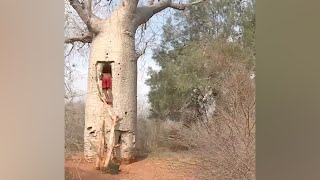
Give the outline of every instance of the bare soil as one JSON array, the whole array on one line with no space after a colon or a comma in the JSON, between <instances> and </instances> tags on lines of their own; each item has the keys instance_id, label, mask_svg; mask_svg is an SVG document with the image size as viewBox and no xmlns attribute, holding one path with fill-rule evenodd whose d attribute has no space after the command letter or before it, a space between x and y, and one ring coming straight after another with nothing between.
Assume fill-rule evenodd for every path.
<instances>
[{"instance_id":1,"label":"bare soil","mask_svg":"<svg viewBox=\"0 0 320 180\"><path fill-rule=\"evenodd\" d=\"M94 162L88 162L83 159L81 154L76 154L65 160L65 174L66 180L195 180L197 179L193 176L196 163L192 163L190 160L182 159L182 161L178 160L182 158L164 157L155 157L139 158L136 162L126 165L121 165L119 174L115 175L107 174L94 169Z\"/></svg>"}]
</instances>

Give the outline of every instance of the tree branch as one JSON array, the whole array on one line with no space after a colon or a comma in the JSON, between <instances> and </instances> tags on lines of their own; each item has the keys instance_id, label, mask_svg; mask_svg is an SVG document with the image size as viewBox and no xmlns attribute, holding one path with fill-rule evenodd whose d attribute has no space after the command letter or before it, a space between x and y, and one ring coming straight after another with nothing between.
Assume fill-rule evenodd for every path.
<instances>
[{"instance_id":1,"label":"tree branch","mask_svg":"<svg viewBox=\"0 0 320 180\"><path fill-rule=\"evenodd\" d=\"M87 43L91 43L92 41L92 34L90 33L87 34L82 36L74 37L66 38L64 42L65 43L71 43L78 42Z\"/></svg>"},{"instance_id":2,"label":"tree branch","mask_svg":"<svg viewBox=\"0 0 320 180\"><path fill-rule=\"evenodd\" d=\"M148 0L148 5L150 6L154 5L154 1L156 0Z\"/></svg>"},{"instance_id":3,"label":"tree branch","mask_svg":"<svg viewBox=\"0 0 320 180\"><path fill-rule=\"evenodd\" d=\"M170 7L177 10L184 10L188 7L202 3L206 1L207 0L199 0L194 2L186 4L171 3Z\"/></svg>"},{"instance_id":4,"label":"tree branch","mask_svg":"<svg viewBox=\"0 0 320 180\"><path fill-rule=\"evenodd\" d=\"M140 50L137 50L136 53L136 57L137 61L143 54L145 54L149 41L147 43L146 41L144 48Z\"/></svg>"},{"instance_id":5,"label":"tree branch","mask_svg":"<svg viewBox=\"0 0 320 180\"><path fill-rule=\"evenodd\" d=\"M87 23L89 20L89 16L85 10L82 4L77 0L68 0L70 4L75 10L83 21L87 24Z\"/></svg>"},{"instance_id":6,"label":"tree branch","mask_svg":"<svg viewBox=\"0 0 320 180\"><path fill-rule=\"evenodd\" d=\"M92 0L85 0L83 1L84 7L84 8L87 12L89 18L93 17L92 16Z\"/></svg>"},{"instance_id":7,"label":"tree branch","mask_svg":"<svg viewBox=\"0 0 320 180\"><path fill-rule=\"evenodd\" d=\"M72 47L69 51L64 57L65 58L70 55L70 54L74 48L74 45L72 43Z\"/></svg>"},{"instance_id":8,"label":"tree branch","mask_svg":"<svg viewBox=\"0 0 320 180\"><path fill-rule=\"evenodd\" d=\"M88 26L88 29L92 28L91 27L92 20L100 20L99 18L92 13L92 0L85 0L83 1L85 2L81 3L77 0L68 0L70 4L75 10L84 23Z\"/></svg>"},{"instance_id":9,"label":"tree branch","mask_svg":"<svg viewBox=\"0 0 320 180\"><path fill-rule=\"evenodd\" d=\"M137 9L135 21L137 26L138 26L145 23L154 15L162 11L167 8L172 8L178 10L184 10L189 7L195 5L205 2L207 0L199 0L191 3L185 4L183 4L173 3L172 0L165 0L160 2L156 4L154 4L154 0L149 0L148 3L150 5L146 6L138 7Z\"/></svg>"},{"instance_id":10,"label":"tree branch","mask_svg":"<svg viewBox=\"0 0 320 180\"><path fill-rule=\"evenodd\" d=\"M134 12L136 9L139 2L139 0L122 0L121 5L122 3L122 7L123 6L128 9L129 9L130 12Z\"/></svg>"}]
</instances>

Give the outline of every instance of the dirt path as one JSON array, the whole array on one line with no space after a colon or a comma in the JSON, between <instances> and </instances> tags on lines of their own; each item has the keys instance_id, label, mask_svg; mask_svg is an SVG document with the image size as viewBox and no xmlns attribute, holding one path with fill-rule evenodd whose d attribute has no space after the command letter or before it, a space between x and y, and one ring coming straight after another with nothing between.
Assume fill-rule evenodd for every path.
<instances>
[{"instance_id":1,"label":"dirt path","mask_svg":"<svg viewBox=\"0 0 320 180\"><path fill-rule=\"evenodd\" d=\"M167 159L151 157L145 158L131 164L127 165L122 165L120 168L121 172L117 175L104 174L94 169L94 164L83 161L78 157L72 157L74 158L65 161L66 180L196 180L196 178L192 177L192 171L190 166L184 163L178 162L173 159Z\"/></svg>"}]
</instances>

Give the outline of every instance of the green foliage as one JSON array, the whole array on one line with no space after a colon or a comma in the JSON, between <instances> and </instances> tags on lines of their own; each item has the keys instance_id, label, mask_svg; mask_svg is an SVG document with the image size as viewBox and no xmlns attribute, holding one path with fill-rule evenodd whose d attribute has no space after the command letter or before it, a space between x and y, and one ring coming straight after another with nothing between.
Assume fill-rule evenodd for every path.
<instances>
[{"instance_id":1,"label":"green foliage","mask_svg":"<svg viewBox=\"0 0 320 180\"><path fill-rule=\"evenodd\" d=\"M199 89L201 93L205 94L209 87L219 94L221 94L221 82L226 78L232 74L231 65L237 63L244 64L248 71L254 70L255 63L254 48L255 19L254 8L254 2L245 5L237 0L224 0L220 1L209 1L198 6L194 6L188 10L186 14L176 14L175 19L168 19L166 24L163 28L163 39L161 45L158 49L154 49L154 59L161 68L158 72L149 68L150 79L146 82L150 87L149 99L151 104L151 117L163 119L168 118L175 120L180 119L185 109L189 110L198 106L192 99L194 89ZM234 41L228 41L231 37Z\"/></svg>"}]
</instances>

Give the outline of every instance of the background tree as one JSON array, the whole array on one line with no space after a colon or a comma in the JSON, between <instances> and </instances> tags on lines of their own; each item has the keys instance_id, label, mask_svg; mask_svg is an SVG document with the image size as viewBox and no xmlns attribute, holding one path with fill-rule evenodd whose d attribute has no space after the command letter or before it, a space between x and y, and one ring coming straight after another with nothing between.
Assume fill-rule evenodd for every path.
<instances>
[{"instance_id":1,"label":"background tree","mask_svg":"<svg viewBox=\"0 0 320 180\"><path fill-rule=\"evenodd\" d=\"M150 78L146 83L152 88L149 94L149 98L151 105L151 117L155 118L177 120L183 119L185 120L190 119L194 120L199 118L204 119L203 115L205 115L214 108L215 103L221 103L219 99L223 94L221 88L221 82L233 73L229 70L233 63L241 63L245 64L248 71L254 72L255 66L255 53L254 44L255 22L254 0L247 1L235 0L224 0L222 1L209 1L208 3L190 7L190 8L182 13L177 12L174 18L168 20L163 28L163 36L161 46L155 49L153 58L161 68L159 71L149 69Z\"/></svg>"}]
</instances>

